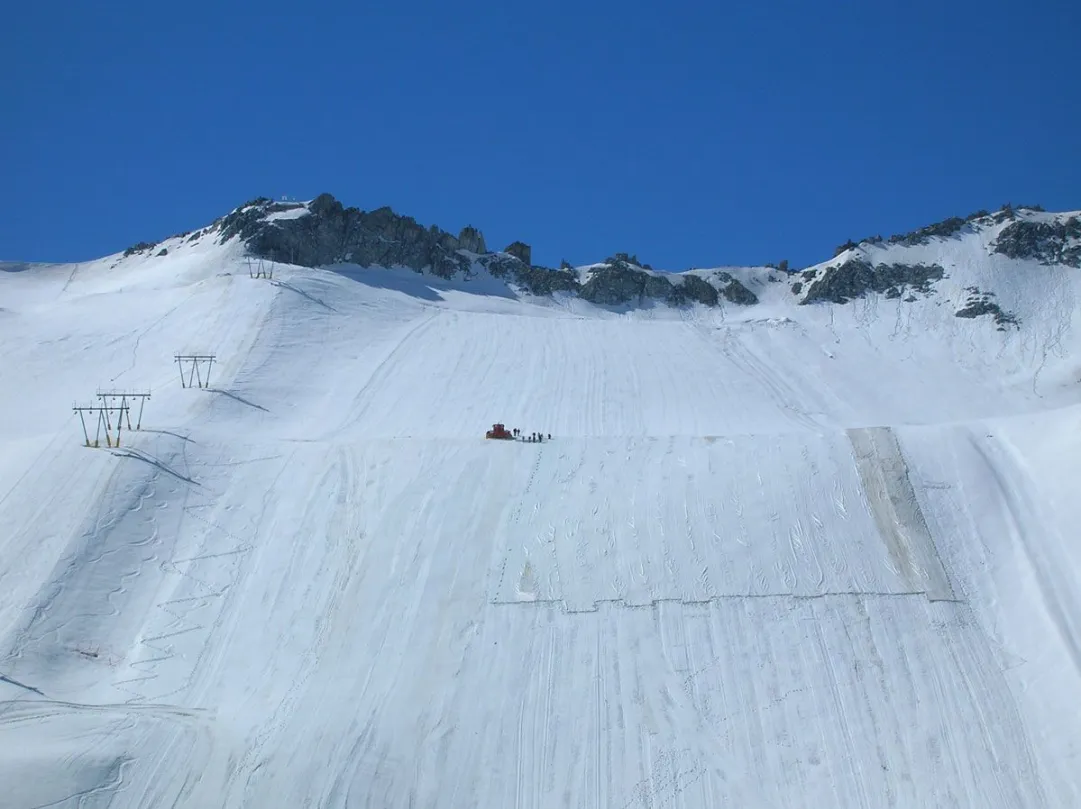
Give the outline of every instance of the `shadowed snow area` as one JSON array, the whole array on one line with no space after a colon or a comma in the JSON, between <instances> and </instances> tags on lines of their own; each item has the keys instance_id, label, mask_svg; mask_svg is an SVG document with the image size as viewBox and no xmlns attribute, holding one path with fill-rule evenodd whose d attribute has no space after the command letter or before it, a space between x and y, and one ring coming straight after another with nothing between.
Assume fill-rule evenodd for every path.
<instances>
[{"instance_id":1,"label":"shadowed snow area","mask_svg":"<svg viewBox=\"0 0 1081 809\"><path fill-rule=\"evenodd\" d=\"M250 278L238 245L167 242L168 256L112 258L75 266L0 264L0 807L447 807L974 807L1081 806L1081 547L1070 539L1081 522L1078 271L988 255L976 236L883 252L944 265L947 278L912 302L875 294L843 304L798 305L788 283L747 270L757 306L602 308L572 298L533 298L488 275L451 282L403 270L277 267L271 280ZM76 404L91 405L98 391L150 392L139 431L123 426L118 447L86 448ZM998 331L991 319L954 317L972 283L996 293L1021 324ZM208 387L183 387L175 355L215 354ZM483 440L493 421L553 437L541 443ZM83 413L92 440L98 416Z\"/></svg>"}]
</instances>

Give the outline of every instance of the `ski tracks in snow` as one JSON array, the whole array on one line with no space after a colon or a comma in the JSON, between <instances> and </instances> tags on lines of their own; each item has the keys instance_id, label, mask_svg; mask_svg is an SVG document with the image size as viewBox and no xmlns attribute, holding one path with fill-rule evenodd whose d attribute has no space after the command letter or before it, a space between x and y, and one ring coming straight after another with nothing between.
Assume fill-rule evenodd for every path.
<instances>
[{"instance_id":1,"label":"ski tracks in snow","mask_svg":"<svg viewBox=\"0 0 1081 809\"><path fill-rule=\"evenodd\" d=\"M402 332L390 349L377 364L368 378L356 392L343 421L331 431L320 435L316 440L325 441L338 435L349 426L364 431L364 419L372 403L374 395L398 372L397 359L405 354L408 345L414 340L419 338L427 329L432 328L435 322L442 314L441 310L435 309Z\"/></svg>"},{"instance_id":2,"label":"ski tracks in snow","mask_svg":"<svg viewBox=\"0 0 1081 809\"><path fill-rule=\"evenodd\" d=\"M726 334L722 343L722 349L725 355L734 365L760 384L768 394L770 398L782 411L795 427L813 432L818 432L828 427L807 411L804 404L810 394L810 390L806 390L799 394L785 382L779 374L743 343L742 335L736 334Z\"/></svg>"},{"instance_id":3,"label":"ski tracks in snow","mask_svg":"<svg viewBox=\"0 0 1081 809\"><path fill-rule=\"evenodd\" d=\"M1022 551L1023 557L1031 569L1044 608L1077 672L1081 676L1081 603L1075 581L1070 577L1071 565L1056 552L1063 540L1047 521L1042 518L1019 456L1001 442L990 443L970 433L971 445L983 460L1002 505L1003 523L1013 543ZM1030 526L1038 525L1045 538L1037 543L1030 535Z\"/></svg>"},{"instance_id":4,"label":"ski tracks in snow","mask_svg":"<svg viewBox=\"0 0 1081 809\"><path fill-rule=\"evenodd\" d=\"M889 431L841 432L836 414L854 412L791 356L773 324L726 324L721 341L697 323L503 315L387 303L378 325L347 316L348 300L331 300L341 317L274 288L279 319L234 341L253 347L229 368L274 405L272 418L230 406L188 426L220 436L218 443L147 455L111 479L94 526L43 581L35 611L22 610L11 680L66 703L4 685L24 698L0 705L2 743L32 727L39 744L26 761L71 781L26 805L203 806L573 806L612 807L1045 806L1039 775L1051 748L1028 746L1025 721L973 606L941 597L954 570L935 558L943 522L925 523L906 460ZM1033 571L1042 605L1078 671L1078 612L1061 560L1035 536L1041 507L1024 474L992 457L1010 545ZM493 419L552 428L551 444L486 442L479 437ZM861 357L885 355L869 337L874 303L857 306ZM101 657L63 649L63 641L95 632L103 641ZM272 428L283 411L305 442L286 451ZM208 331L229 331L229 308L218 306ZM898 343L913 339L910 322L887 323ZM179 317L149 326L171 331Z\"/></svg>"}]
</instances>

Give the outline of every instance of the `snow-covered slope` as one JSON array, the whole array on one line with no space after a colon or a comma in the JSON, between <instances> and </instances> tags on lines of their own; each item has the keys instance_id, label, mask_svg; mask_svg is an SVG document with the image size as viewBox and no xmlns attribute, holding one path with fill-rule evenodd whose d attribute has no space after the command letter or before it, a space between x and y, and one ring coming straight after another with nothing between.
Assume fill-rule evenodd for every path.
<instances>
[{"instance_id":1,"label":"snow-covered slope","mask_svg":"<svg viewBox=\"0 0 1081 809\"><path fill-rule=\"evenodd\" d=\"M273 279L253 278L241 243L206 231L81 266L0 266L0 807L663 807L1072 807L1081 804L1081 594L1075 487L1081 457L1076 269L993 253L1003 221L913 246L865 243L801 276L764 268L723 270L755 294L758 304L597 306L573 294L534 295L477 264L472 278L445 279L401 269L274 267ZM811 284L856 258L870 265L940 265L945 275L922 291L868 292L845 304L801 304ZM73 403L90 404L98 390L151 391L139 432L123 432L120 448L87 449ZM209 388L182 388L174 354L216 354ZM987 293L1017 323L954 316L976 293ZM544 443L484 441L493 421L548 435Z\"/></svg>"}]
</instances>

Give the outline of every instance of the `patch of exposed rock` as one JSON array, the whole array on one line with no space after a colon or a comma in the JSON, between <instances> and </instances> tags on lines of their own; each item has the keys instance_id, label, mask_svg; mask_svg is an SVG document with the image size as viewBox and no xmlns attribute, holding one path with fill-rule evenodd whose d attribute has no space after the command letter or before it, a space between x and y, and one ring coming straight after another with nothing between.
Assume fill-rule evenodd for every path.
<instances>
[{"instance_id":1,"label":"patch of exposed rock","mask_svg":"<svg viewBox=\"0 0 1081 809\"><path fill-rule=\"evenodd\" d=\"M579 293L583 299L599 304L620 305L635 302L642 303L647 299L660 300L675 306L699 303L709 306L716 306L721 296L733 303L746 306L757 302L757 297L740 282L727 273L721 272L715 274L716 286L700 276L689 274L678 276L675 280L651 272L632 262L627 254L619 253L605 261L603 266L592 271L589 280L583 284Z\"/></svg>"},{"instance_id":2,"label":"patch of exposed rock","mask_svg":"<svg viewBox=\"0 0 1081 809\"><path fill-rule=\"evenodd\" d=\"M1025 220L1015 220L1001 231L993 246L993 251L1011 258L1036 260L1045 265L1061 264L1081 269L1081 219L1074 215L1064 221L1041 222Z\"/></svg>"},{"instance_id":3,"label":"patch of exposed rock","mask_svg":"<svg viewBox=\"0 0 1081 809\"><path fill-rule=\"evenodd\" d=\"M491 275L515 284L532 294L540 296L550 295L559 292L577 293L580 287L577 272L570 270L554 270L542 267L529 266L519 258L508 252L504 254L487 255L480 258L479 263L487 269Z\"/></svg>"},{"instance_id":4,"label":"patch of exposed rock","mask_svg":"<svg viewBox=\"0 0 1081 809\"><path fill-rule=\"evenodd\" d=\"M671 283L665 278L651 274L640 267L631 264L629 260L618 254L605 260L602 266L591 271L589 278L581 287L579 297L596 304L609 305L620 305L632 302L641 303L647 298L666 299L672 287Z\"/></svg>"},{"instance_id":5,"label":"patch of exposed rock","mask_svg":"<svg viewBox=\"0 0 1081 809\"><path fill-rule=\"evenodd\" d=\"M751 305L759 303L756 295L748 289L743 284L726 272L721 272L717 274L718 279L725 284L721 289L721 293L728 301L741 305Z\"/></svg>"},{"instance_id":6,"label":"patch of exposed rock","mask_svg":"<svg viewBox=\"0 0 1081 809\"><path fill-rule=\"evenodd\" d=\"M503 252L507 253L517 259L526 266L532 266L531 255L531 246L520 241L515 241L506 247Z\"/></svg>"},{"instance_id":7,"label":"patch of exposed rock","mask_svg":"<svg viewBox=\"0 0 1081 809\"><path fill-rule=\"evenodd\" d=\"M268 200L256 200L220 220L217 225L222 243L236 236L244 240L253 255L267 260L313 267L342 263L353 263L363 266L408 267L417 271L427 270L446 279L470 268L470 260L457 251L485 252L483 236L473 227L466 227L458 238L434 226L425 228L410 217L398 215L387 206L367 213L354 207L346 208L330 194L322 194L308 205L308 213L299 217L274 219L270 214L297 208L297 204L273 203Z\"/></svg>"},{"instance_id":8,"label":"patch of exposed rock","mask_svg":"<svg viewBox=\"0 0 1081 809\"><path fill-rule=\"evenodd\" d=\"M142 253L147 253L157 247L157 242L140 242L129 247L124 251L123 255L125 258Z\"/></svg>"},{"instance_id":9,"label":"patch of exposed rock","mask_svg":"<svg viewBox=\"0 0 1081 809\"><path fill-rule=\"evenodd\" d=\"M696 275L683 275L681 283L672 284L670 289L666 291L666 300L673 305L681 305L696 302L709 306L717 306L719 299L718 289L701 277ZM742 284L738 285L742 288Z\"/></svg>"},{"instance_id":10,"label":"patch of exposed rock","mask_svg":"<svg viewBox=\"0 0 1081 809\"><path fill-rule=\"evenodd\" d=\"M955 317L972 319L983 316L991 316L997 325L999 331L1005 331L1008 326L1017 326L1019 322L1017 317L1012 313L1004 311L997 303L992 300L994 293L981 291L976 287L966 287L969 297L964 307L955 313Z\"/></svg>"},{"instance_id":11,"label":"patch of exposed rock","mask_svg":"<svg viewBox=\"0 0 1081 809\"><path fill-rule=\"evenodd\" d=\"M483 235L479 230L470 225L468 225L460 231L458 238L459 249L463 249L473 253L480 254L488 253Z\"/></svg>"},{"instance_id":12,"label":"patch of exposed rock","mask_svg":"<svg viewBox=\"0 0 1081 809\"><path fill-rule=\"evenodd\" d=\"M944 269L938 265L871 264L861 259L850 259L839 265L827 268L823 271L810 270L803 273L804 280L811 282L801 304L824 302L843 304L871 293L884 293L889 297L900 297L904 290L914 290L926 293L930 291L931 282L945 277Z\"/></svg>"},{"instance_id":13,"label":"patch of exposed rock","mask_svg":"<svg viewBox=\"0 0 1081 809\"><path fill-rule=\"evenodd\" d=\"M717 284L700 276L688 274L671 278L650 271L635 263L636 257L623 253L617 253L591 271L585 283L580 283L578 272L565 262L559 270L527 265L520 256L528 254L528 245L514 243L501 254L480 257L479 261L493 276L510 281L533 295L548 295L558 292L570 292L585 300L601 305L616 306L630 304L641 305L650 299L677 306L699 303L712 307L718 304L722 296L736 304L747 305L757 302L757 297L730 274L721 272L713 276Z\"/></svg>"},{"instance_id":14,"label":"patch of exposed rock","mask_svg":"<svg viewBox=\"0 0 1081 809\"><path fill-rule=\"evenodd\" d=\"M315 267L349 262L362 266L407 267L446 278L468 273L475 263L529 293L542 296L565 292L600 305L643 305L648 299L678 306L697 303L713 307L723 300L742 306L757 304L758 296L729 273L669 275L655 272L633 255L618 252L590 271L582 283L579 272L565 263L559 270L533 265L530 245L517 240L498 253L489 252L480 230L468 225L456 236L433 226L427 228L387 207L368 212L345 206L326 193L306 205L256 199L217 221L211 229L222 242L235 238L243 239L252 255L272 261ZM873 292L910 301L913 292L929 292L931 283L946 275L939 265L872 264L860 256L823 270L804 271L791 287L803 304L824 301L842 304ZM1081 262L1081 248L1070 242L1081 230L1075 218L1046 231L1028 228L1035 223L1016 221L1004 230L996 249L1007 254L1037 254L1051 260ZM983 210L964 219L953 218L889 240L908 245L951 236L971 222L975 227L991 221ZM858 246L850 241L844 249Z\"/></svg>"},{"instance_id":15,"label":"patch of exposed rock","mask_svg":"<svg viewBox=\"0 0 1081 809\"><path fill-rule=\"evenodd\" d=\"M863 239L858 243L850 240L836 248L834 253L835 257L848 250L864 245L880 245L885 243L910 247L927 244L932 238L947 239L959 233L966 225L978 230L985 226L1015 220L1019 211L1044 212L1040 205L1024 205L1015 207L1008 203L993 214L985 209L978 210L964 217L950 217L946 219L903 234L895 234L886 239L879 235Z\"/></svg>"}]
</instances>

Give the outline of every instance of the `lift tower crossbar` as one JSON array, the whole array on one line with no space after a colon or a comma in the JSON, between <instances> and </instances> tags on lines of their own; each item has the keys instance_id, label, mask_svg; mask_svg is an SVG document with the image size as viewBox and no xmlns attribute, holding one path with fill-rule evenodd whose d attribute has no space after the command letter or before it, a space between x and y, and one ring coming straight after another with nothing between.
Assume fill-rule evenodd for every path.
<instances>
[{"instance_id":1,"label":"lift tower crossbar","mask_svg":"<svg viewBox=\"0 0 1081 809\"><path fill-rule=\"evenodd\" d=\"M205 388L209 387L210 372L217 355L178 355L174 356L180 370L181 381L184 388L198 387ZM185 377L185 371L188 364L190 366ZM205 365L205 380L203 376L203 369Z\"/></svg>"},{"instance_id":2,"label":"lift tower crossbar","mask_svg":"<svg viewBox=\"0 0 1081 809\"><path fill-rule=\"evenodd\" d=\"M135 430L141 430L141 422L146 401L151 398L151 392L103 391L99 390L96 394L97 398L101 400L103 405L115 405L122 409L119 415L127 417L127 426L129 431L133 429L130 423L130 414L129 410L134 404L135 400L139 400L139 410ZM106 415L107 421L109 417L108 411Z\"/></svg>"},{"instance_id":3,"label":"lift tower crossbar","mask_svg":"<svg viewBox=\"0 0 1081 809\"><path fill-rule=\"evenodd\" d=\"M273 278L273 263L266 264L263 259L259 259L257 263L253 262L252 258L248 257L246 262L250 278L254 279L261 278L269 280Z\"/></svg>"},{"instance_id":4,"label":"lift tower crossbar","mask_svg":"<svg viewBox=\"0 0 1081 809\"><path fill-rule=\"evenodd\" d=\"M122 418L127 416L129 409L129 405L107 405L73 406L73 410L79 414L84 433L85 445L89 447L100 447L100 435L104 431L108 447L119 447L122 427ZM87 425L87 414L92 418L97 415L95 438L91 442ZM112 436L111 417L115 413L117 418L115 443ZM130 428L130 418L127 419Z\"/></svg>"}]
</instances>

